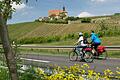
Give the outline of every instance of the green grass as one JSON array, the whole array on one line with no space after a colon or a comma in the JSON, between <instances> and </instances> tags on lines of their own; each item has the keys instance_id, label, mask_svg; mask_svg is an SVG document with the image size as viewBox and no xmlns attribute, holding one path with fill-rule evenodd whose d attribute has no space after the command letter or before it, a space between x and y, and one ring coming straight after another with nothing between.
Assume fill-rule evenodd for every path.
<instances>
[{"instance_id":1,"label":"green grass","mask_svg":"<svg viewBox=\"0 0 120 80\"><path fill-rule=\"evenodd\" d=\"M68 56L68 53L72 50L68 49L20 49L21 53L20 51L20 54L32 54L43 55L56 56Z\"/></svg>"},{"instance_id":2,"label":"green grass","mask_svg":"<svg viewBox=\"0 0 120 80\"><path fill-rule=\"evenodd\" d=\"M120 58L120 51L106 51L108 52L108 56L112 58Z\"/></svg>"}]
</instances>

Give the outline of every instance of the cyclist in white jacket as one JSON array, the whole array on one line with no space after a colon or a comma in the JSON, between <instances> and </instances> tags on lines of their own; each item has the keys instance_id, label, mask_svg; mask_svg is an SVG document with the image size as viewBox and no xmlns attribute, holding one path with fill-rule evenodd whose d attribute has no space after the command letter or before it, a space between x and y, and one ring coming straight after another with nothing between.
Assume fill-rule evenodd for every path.
<instances>
[{"instance_id":1,"label":"cyclist in white jacket","mask_svg":"<svg viewBox=\"0 0 120 80\"><path fill-rule=\"evenodd\" d=\"M81 52L83 48L87 47L87 44L84 43L84 39L83 34L81 31L79 34L79 38L77 42L75 43L78 45L76 49L80 52Z\"/></svg>"},{"instance_id":2,"label":"cyclist in white jacket","mask_svg":"<svg viewBox=\"0 0 120 80\"><path fill-rule=\"evenodd\" d=\"M88 45L84 43L84 39L83 34L81 31L79 34L79 38L77 42L75 43L81 46L86 46Z\"/></svg>"}]
</instances>

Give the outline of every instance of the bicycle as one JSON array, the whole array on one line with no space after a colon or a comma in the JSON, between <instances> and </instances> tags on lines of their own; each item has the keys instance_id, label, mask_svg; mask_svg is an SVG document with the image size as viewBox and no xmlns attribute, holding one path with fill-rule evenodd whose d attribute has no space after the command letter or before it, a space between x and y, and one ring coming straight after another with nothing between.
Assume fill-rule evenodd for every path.
<instances>
[{"instance_id":1,"label":"bicycle","mask_svg":"<svg viewBox=\"0 0 120 80\"><path fill-rule=\"evenodd\" d=\"M88 47L89 46L85 47L78 46L76 47L70 52L69 53L69 57L70 61L77 61L79 56L80 61L85 60L83 61L90 63L91 61L92 63L94 58L93 57L92 48ZM77 50L80 48L82 48L82 50Z\"/></svg>"}]
</instances>

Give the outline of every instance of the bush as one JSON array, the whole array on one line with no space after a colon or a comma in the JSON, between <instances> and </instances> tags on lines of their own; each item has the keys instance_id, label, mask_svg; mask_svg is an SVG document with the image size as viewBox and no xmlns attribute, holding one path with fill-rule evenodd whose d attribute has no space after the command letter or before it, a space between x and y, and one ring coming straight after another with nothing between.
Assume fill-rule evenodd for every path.
<instances>
[{"instance_id":1,"label":"bush","mask_svg":"<svg viewBox=\"0 0 120 80\"><path fill-rule=\"evenodd\" d=\"M91 23L91 18L82 18L81 21L81 23Z\"/></svg>"},{"instance_id":2,"label":"bush","mask_svg":"<svg viewBox=\"0 0 120 80\"><path fill-rule=\"evenodd\" d=\"M78 17L71 16L71 17L66 18L66 21L70 20L71 21L75 21L81 19Z\"/></svg>"},{"instance_id":3,"label":"bush","mask_svg":"<svg viewBox=\"0 0 120 80\"><path fill-rule=\"evenodd\" d=\"M23 44L35 44L39 43L37 44L42 43L48 43L58 41L60 41L60 36L50 36L46 37L42 37L28 38L24 38L20 40L18 40L18 43Z\"/></svg>"},{"instance_id":4,"label":"bush","mask_svg":"<svg viewBox=\"0 0 120 80\"><path fill-rule=\"evenodd\" d=\"M25 38L18 40L18 43L21 44L33 44L46 43L55 42L63 40L72 39L77 39L77 35L76 35L72 33L73 34L67 34L62 36L58 35L60 36L54 36L40 37L26 38Z\"/></svg>"},{"instance_id":5,"label":"bush","mask_svg":"<svg viewBox=\"0 0 120 80\"><path fill-rule=\"evenodd\" d=\"M59 20L56 19L52 20L41 21L39 22L49 23L62 24L68 24L68 21L59 19L57 19Z\"/></svg>"},{"instance_id":6,"label":"bush","mask_svg":"<svg viewBox=\"0 0 120 80\"><path fill-rule=\"evenodd\" d=\"M51 42L60 41L60 36L50 36L46 38L47 42L50 43Z\"/></svg>"},{"instance_id":7,"label":"bush","mask_svg":"<svg viewBox=\"0 0 120 80\"><path fill-rule=\"evenodd\" d=\"M44 37L37 37L35 38L24 38L18 41L18 43L23 44L28 44L39 43L43 43L47 42L46 38Z\"/></svg>"}]
</instances>

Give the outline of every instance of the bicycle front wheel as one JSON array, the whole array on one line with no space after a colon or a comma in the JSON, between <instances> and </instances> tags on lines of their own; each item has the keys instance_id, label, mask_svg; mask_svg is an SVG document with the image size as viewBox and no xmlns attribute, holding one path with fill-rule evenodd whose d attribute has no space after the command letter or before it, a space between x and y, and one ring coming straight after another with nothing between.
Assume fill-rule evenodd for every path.
<instances>
[{"instance_id":1,"label":"bicycle front wheel","mask_svg":"<svg viewBox=\"0 0 120 80\"><path fill-rule=\"evenodd\" d=\"M78 54L76 52L72 51L69 53L69 57L70 61L77 61L78 57Z\"/></svg>"},{"instance_id":2,"label":"bicycle front wheel","mask_svg":"<svg viewBox=\"0 0 120 80\"><path fill-rule=\"evenodd\" d=\"M86 51L84 55L84 58L85 62L89 62L87 63L92 62L93 62L93 58L94 60L93 55L91 51Z\"/></svg>"}]
</instances>

